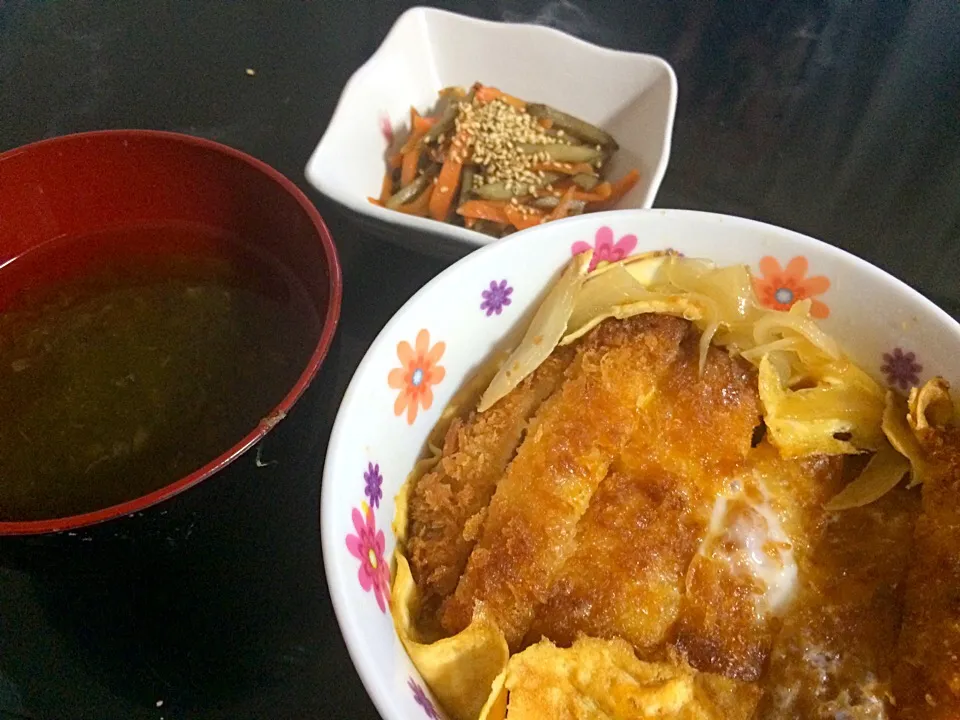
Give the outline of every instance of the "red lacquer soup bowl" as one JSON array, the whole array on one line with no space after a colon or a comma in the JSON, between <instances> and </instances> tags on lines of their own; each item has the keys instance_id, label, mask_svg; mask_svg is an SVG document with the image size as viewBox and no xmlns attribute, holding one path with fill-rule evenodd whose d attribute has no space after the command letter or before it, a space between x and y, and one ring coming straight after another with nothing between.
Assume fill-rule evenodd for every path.
<instances>
[{"instance_id":1,"label":"red lacquer soup bowl","mask_svg":"<svg viewBox=\"0 0 960 720\"><path fill-rule=\"evenodd\" d=\"M317 210L295 185L269 166L241 152L207 140L172 133L128 130L86 133L50 139L0 154L0 316L11 317L25 295L81 282L113 264L121 278L138 273L139 262L152 267L166 258L195 258L207 264L227 259L234 274L256 276L260 266L272 268L272 278L258 280L297 300L308 317L288 379L262 415L189 470L132 496L113 493L102 506L83 506L77 511L55 510L18 516L0 511L0 535L38 535L55 533L78 538L106 521L138 516L185 491L235 471L241 456L252 468L264 465L249 452L287 416L316 375L335 335L341 300L341 277L335 246ZM276 376L257 378L255 367L249 385L255 388ZM134 432L134 448L150 434L139 429ZM255 348L269 355L269 336ZM25 427L21 433L27 442L32 429ZM50 441L45 452L60 452ZM245 327L243 318L233 324Z\"/></svg>"}]
</instances>

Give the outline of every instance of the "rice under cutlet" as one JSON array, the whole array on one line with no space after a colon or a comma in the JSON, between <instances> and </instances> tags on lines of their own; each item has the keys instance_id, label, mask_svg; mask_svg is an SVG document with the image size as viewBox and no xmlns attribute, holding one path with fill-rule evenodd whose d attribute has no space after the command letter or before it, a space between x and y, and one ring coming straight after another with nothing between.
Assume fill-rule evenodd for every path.
<instances>
[{"instance_id":1,"label":"rice under cutlet","mask_svg":"<svg viewBox=\"0 0 960 720\"><path fill-rule=\"evenodd\" d=\"M642 315L622 321L604 321L578 344L576 355L559 390L542 405L516 455L497 488L486 517L481 538L472 553L455 592L440 611L444 630L453 634L467 627L479 607L501 628L512 651L521 646L537 606L546 599L556 573L575 548L576 527L596 489L636 429L643 405L650 400L677 356L679 345L689 328L688 321L661 315Z\"/></svg>"},{"instance_id":2,"label":"rice under cutlet","mask_svg":"<svg viewBox=\"0 0 960 720\"><path fill-rule=\"evenodd\" d=\"M429 612L454 591L479 534L484 514L507 465L513 456L530 419L541 403L558 388L573 356L573 349L564 348L549 357L540 367L509 394L484 413L472 412L467 418L454 420L446 434L442 457L436 468L422 477L413 488L409 500L409 528L407 551L412 574L423 595L423 609Z\"/></svg>"},{"instance_id":3,"label":"rice under cutlet","mask_svg":"<svg viewBox=\"0 0 960 720\"><path fill-rule=\"evenodd\" d=\"M766 441L750 451L744 471L728 479L728 496L718 499L711 517L712 532L706 537L687 570L685 594L675 632L675 646L694 668L745 681L756 681L761 677L773 639L777 618L788 609L795 593L797 565L804 559L823 522L822 504L836 491L843 459L819 457L800 459L781 458L778 451Z\"/></svg>"}]
</instances>

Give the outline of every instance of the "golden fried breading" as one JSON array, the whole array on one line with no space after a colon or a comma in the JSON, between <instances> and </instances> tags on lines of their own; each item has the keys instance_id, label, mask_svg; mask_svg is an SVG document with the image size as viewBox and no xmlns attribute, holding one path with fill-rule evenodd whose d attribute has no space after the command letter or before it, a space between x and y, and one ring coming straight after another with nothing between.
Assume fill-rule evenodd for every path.
<instances>
[{"instance_id":1,"label":"golden fried breading","mask_svg":"<svg viewBox=\"0 0 960 720\"><path fill-rule=\"evenodd\" d=\"M883 719L889 717L886 702L896 646L903 575L910 555L910 540L918 506L917 492L898 488L869 505L840 512L829 517L821 539L799 570L801 590L775 641L765 679L757 720L776 720L787 717L807 718L838 717Z\"/></svg>"},{"instance_id":2,"label":"golden fried breading","mask_svg":"<svg viewBox=\"0 0 960 720\"><path fill-rule=\"evenodd\" d=\"M690 332L681 346L681 352L657 395L644 407L639 426L609 475L601 484L577 530L577 548L556 579L546 603L539 608L527 640L534 643L544 636L561 645L569 645L579 633L597 637L623 637L643 656L650 656L661 648L679 613L686 570L705 532L714 500L724 489L725 478L750 449L751 438L760 413L755 380L746 368L721 350L711 347L702 376L699 370L699 333Z\"/></svg>"},{"instance_id":3,"label":"golden fried breading","mask_svg":"<svg viewBox=\"0 0 960 720\"><path fill-rule=\"evenodd\" d=\"M714 472L728 473L740 465L751 447L753 431L760 424L761 411L755 371L744 361L732 358L726 351L715 347L709 348L702 373L699 364L700 333L692 329L683 342L677 361L664 381L662 390L649 405L641 420L641 425L615 465L621 469L641 468L654 464L673 474L704 481L707 494L714 494L716 486L710 477Z\"/></svg>"},{"instance_id":4,"label":"golden fried breading","mask_svg":"<svg viewBox=\"0 0 960 720\"><path fill-rule=\"evenodd\" d=\"M436 468L420 479L412 489L409 500L409 530L407 550L412 574L422 594L425 610L436 610L441 602L454 591L480 532L483 516L498 483L514 454L529 421L541 403L558 388L573 356L573 349L563 348L553 354L512 392L484 413L473 413L464 420L455 420L446 434L442 457Z\"/></svg>"},{"instance_id":5,"label":"golden fried breading","mask_svg":"<svg viewBox=\"0 0 960 720\"><path fill-rule=\"evenodd\" d=\"M552 586L547 600L537 610L525 643L536 642L545 637L563 646L569 646L579 634L607 638L622 637L641 653L642 657L655 658L676 618L683 593L683 580L687 565L699 543L699 530L694 523L683 523L689 515L690 499L682 479L654 468L654 472L638 473L611 472L602 482L577 530L576 551L567 561Z\"/></svg>"},{"instance_id":6,"label":"golden fried breading","mask_svg":"<svg viewBox=\"0 0 960 720\"><path fill-rule=\"evenodd\" d=\"M709 531L687 570L685 595L676 629L675 645L694 668L750 682L760 678L769 651L776 618L789 607L797 585L797 563L802 560L817 532L822 518L822 504L834 491L841 467L840 458L782 459L776 449L765 442L750 452L747 467L731 482L731 491L719 498L713 509Z\"/></svg>"},{"instance_id":7,"label":"golden fried breading","mask_svg":"<svg viewBox=\"0 0 960 720\"><path fill-rule=\"evenodd\" d=\"M960 428L937 429L931 426L918 432L918 440L934 462L922 489L922 514L916 526L906 590L903 623L899 640L899 659L894 676L894 691L899 717L905 720L953 720L960 717Z\"/></svg>"},{"instance_id":8,"label":"golden fried breading","mask_svg":"<svg viewBox=\"0 0 960 720\"><path fill-rule=\"evenodd\" d=\"M560 389L542 405L517 453L498 486L487 513L481 538L474 549L454 595L444 604L441 621L446 632L455 633L468 625L478 602L499 625L512 649L519 647L529 627L536 606L543 602L557 572L575 548L576 527L600 482L637 427L641 407L650 400L678 353L679 343L690 327L686 321L666 316L644 315L624 321L604 321L578 344L575 358Z\"/></svg>"}]
</instances>

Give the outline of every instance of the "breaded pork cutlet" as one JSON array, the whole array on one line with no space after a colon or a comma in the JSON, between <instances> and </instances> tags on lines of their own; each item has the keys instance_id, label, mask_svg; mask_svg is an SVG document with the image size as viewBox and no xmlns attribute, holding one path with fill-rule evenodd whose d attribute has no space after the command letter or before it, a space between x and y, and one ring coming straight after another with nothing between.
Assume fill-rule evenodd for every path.
<instances>
[{"instance_id":1,"label":"breaded pork cutlet","mask_svg":"<svg viewBox=\"0 0 960 720\"><path fill-rule=\"evenodd\" d=\"M478 605L500 626L512 651L520 648L538 606L546 599L555 576L575 548L576 527L601 481L637 428L644 405L652 399L677 356L681 341L689 329L688 321L660 315L642 315L623 321L605 321L577 344L576 355L559 390L540 407L518 452L498 485L487 514L480 541L476 544L456 590L441 612L444 630L453 634L468 626Z\"/></svg>"},{"instance_id":2,"label":"breaded pork cutlet","mask_svg":"<svg viewBox=\"0 0 960 720\"><path fill-rule=\"evenodd\" d=\"M442 457L436 468L422 477L412 489L409 500L409 530L407 549L412 574L422 593L424 611L434 611L455 589L479 534L486 508L507 465L513 456L529 421L541 403L558 388L573 355L572 348L560 348L509 394L484 413L473 412L464 419L454 420L446 434Z\"/></svg>"},{"instance_id":3,"label":"breaded pork cutlet","mask_svg":"<svg viewBox=\"0 0 960 720\"><path fill-rule=\"evenodd\" d=\"M724 491L723 483L746 457L761 413L754 374L745 364L732 359L724 350L710 348L702 375L699 370L699 333L691 328L674 363L654 397L644 406L637 429L622 454L599 487L577 529L576 551L567 561L551 589L548 601L538 609L527 642L546 637L561 645L570 645L579 633L604 638L622 637L632 644L641 657L653 657L660 653L679 612L687 567L703 537L715 498Z\"/></svg>"},{"instance_id":4,"label":"breaded pork cutlet","mask_svg":"<svg viewBox=\"0 0 960 720\"><path fill-rule=\"evenodd\" d=\"M763 695L756 720L778 720L782 718L849 718L882 720L891 716L887 705L900 615L904 572L910 556L910 541L918 508L917 493L900 487L871 504L830 515L820 539L801 566L799 576L801 589L776 638L762 685Z\"/></svg>"},{"instance_id":5,"label":"breaded pork cutlet","mask_svg":"<svg viewBox=\"0 0 960 720\"><path fill-rule=\"evenodd\" d=\"M836 491L842 465L841 458L782 459L777 449L765 441L749 452L747 464L729 483L730 491L718 498L712 510L709 531L687 570L685 593L675 633L675 645L694 668L745 681L758 681L763 671L775 631L777 618L788 609L796 593L798 564L802 562L818 532L823 518L822 504Z\"/></svg>"},{"instance_id":6,"label":"breaded pork cutlet","mask_svg":"<svg viewBox=\"0 0 960 720\"><path fill-rule=\"evenodd\" d=\"M931 427L919 432L919 441L932 458L931 470L922 487L922 514L917 523L909 562L903 622L899 642L899 659L894 676L894 693L899 715L903 720L943 720L960 718L960 428L939 429Z\"/></svg>"}]
</instances>

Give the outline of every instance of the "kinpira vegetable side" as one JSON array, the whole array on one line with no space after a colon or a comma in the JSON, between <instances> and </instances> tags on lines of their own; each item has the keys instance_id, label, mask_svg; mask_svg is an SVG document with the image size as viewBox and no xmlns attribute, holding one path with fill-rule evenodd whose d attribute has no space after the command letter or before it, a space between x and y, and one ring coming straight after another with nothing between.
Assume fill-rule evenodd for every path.
<instances>
[{"instance_id":1,"label":"kinpira vegetable side","mask_svg":"<svg viewBox=\"0 0 960 720\"><path fill-rule=\"evenodd\" d=\"M456 224L496 237L563 217L610 208L636 185L640 174L634 169L615 181L606 177L606 168L619 147L615 139L604 130L547 105L526 102L497 89L477 83L468 91L457 87L443 89L432 113L424 116L411 107L409 133L404 141L388 152L387 167L378 199L371 197L370 202L404 213Z\"/></svg>"}]
</instances>

